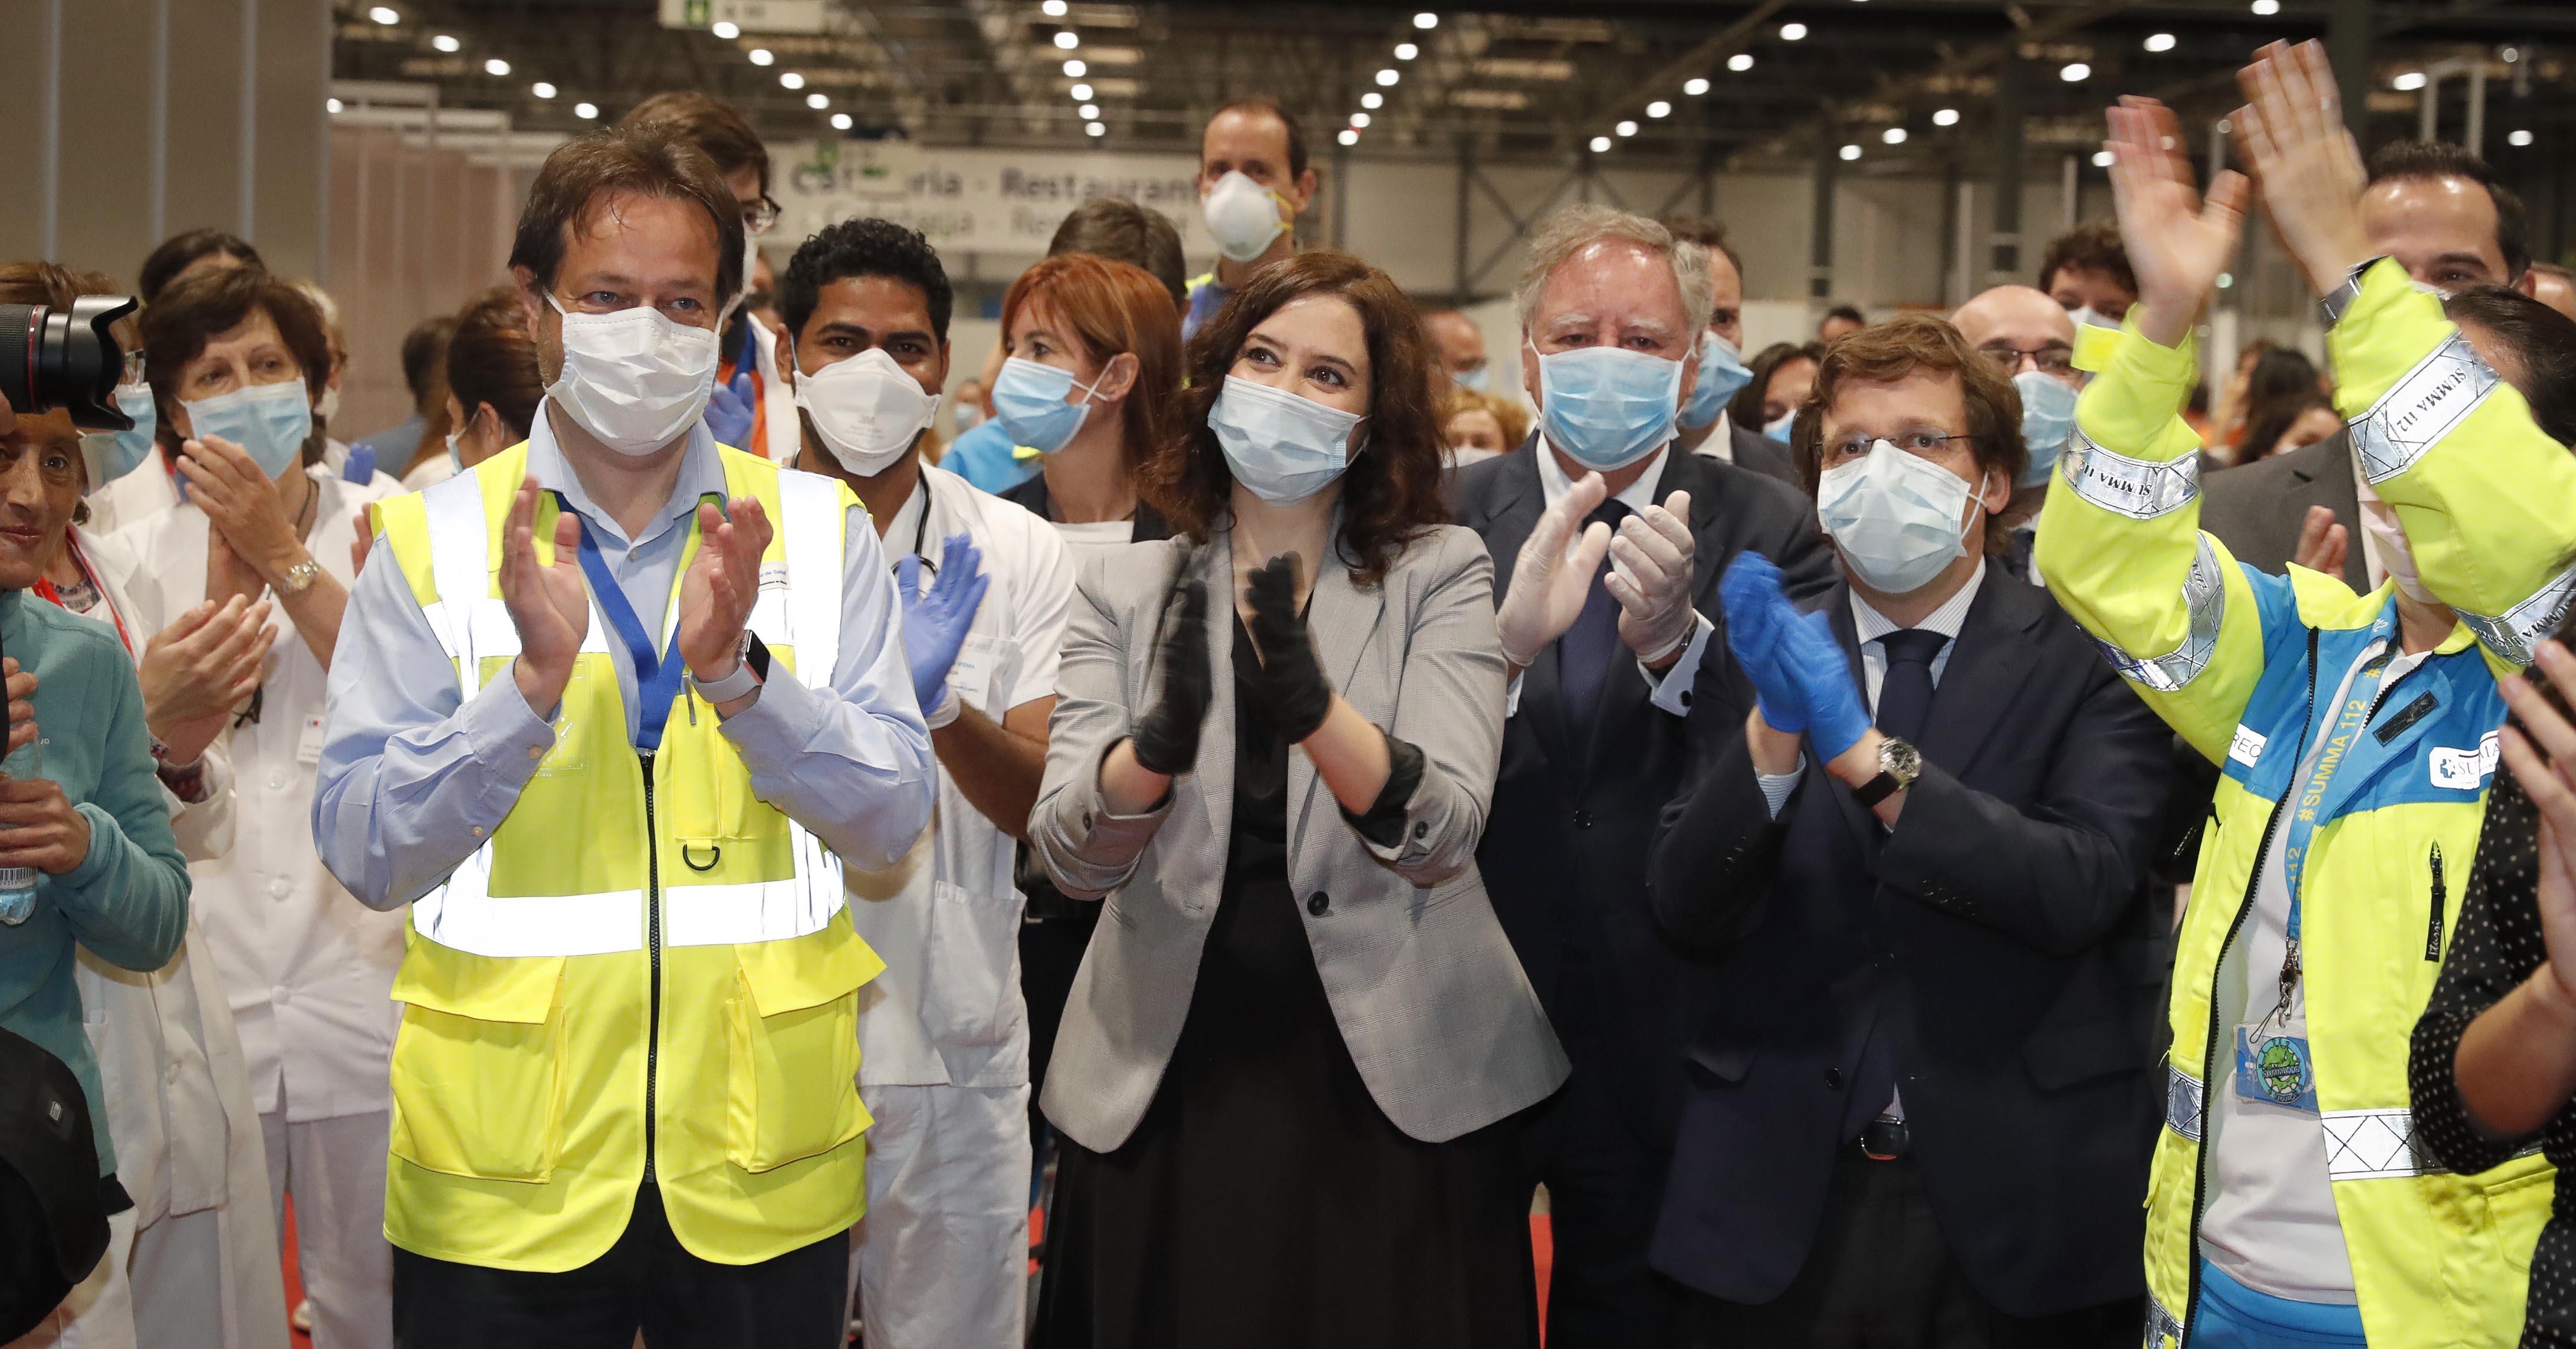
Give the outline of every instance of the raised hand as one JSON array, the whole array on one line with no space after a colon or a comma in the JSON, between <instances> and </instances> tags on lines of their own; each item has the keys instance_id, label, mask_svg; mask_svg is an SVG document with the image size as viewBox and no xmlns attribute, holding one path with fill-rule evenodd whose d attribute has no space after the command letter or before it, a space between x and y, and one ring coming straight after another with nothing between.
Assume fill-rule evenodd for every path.
<instances>
[{"instance_id":1,"label":"raised hand","mask_svg":"<svg viewBox=\"0 0 2576 1349\"><path fill-rule=\"evenodd\" d=\"M947 694L947 679L991 580L980 567L980 553L966 533L958 533L945 539L934 588L925 593L920 586L921 558L909 553L896 563L896 580L902 606L902 635L917 701L925 715L939 707Z\"/></svg>"},{"instance_id":2,"label":"raised hand","mask_svg":"<svg viewBox=\"0 0 2576 1349\"><path fill-rule=\"evenodd\" d=\"M1697 624L1691 601L1695 540L1688 525L1690 497L1686 491L1674 491L1662 505L1650 505L1623 521L1607 549L1615 567L1604 581L1604 588L1621 606L1617 632L1642 663L1653 666L1678 656L1686 647Z\"/></svg>"},{"instance_id":3,"label":"raised hand","mask_svg":"<svg viewBox=\"0 0 2576 1349\"><path fill-rule=\"evenodd\" d=\"M2332 508L2313 504L2306 513L2292 559L2296 565L2332 576L2341 576L2346 562L2349 539L2349 530L2338 522Z\"/></svg>"},{"instance_id":4,"label":"raised hand","mask_svg":"<svg viewBox=\"0 0 2576 1349\"><path fill-rule=\"evenodd\" d=\"M505 533L500 581L504 604L520 637L521 651L513 667L514 678L532 710L545 717L559 702L588 629L590 602L578 559L581 525L576 512L560 510L553 526L553 562L540 563L535 550L535 520L540 489L532 477L521 483Z\"/></svg>"},{"instance_id":5,"label":"raised hand","mask_svg":"<svg viewBox=\"0 0 2576 1349\"><path fill-rule=\"evenodd\" d=\"M2237 78L2249 104L2233 114L2237 139L2280 240L2320 298L2331 293L2372 253L2360 217L2360 198L2368 180L2360 152L2342 117L2337 85L2322 43L2311 40L2294 46L2278 42L2265 46Z\"/></svg>"},{"instance_id":6,"label":"raised hand","mask_svg":"<svg viewBox=\"0 0 2576 1349\"><path fill-rule=\"evenodd\" d=\"M231 712L258 688L275 633L268 625L272 602L236 595L219 605L209 600L193 607L148 641L138 672L149 729L169 747L175 763L193 763L221 732Z\"/></svg>"},{"instance_id":7,"label":"raised hand","mask_svg":"<svg viewBox=\"0 0 2576 1349\"><path fill-rule=\"evenodd\" d=\"M1810 613L1789 624L1784 648L1787 667L1798 688L1798 699L1806 711L1808 736L1825 761L1838 759L1868 732L1873 724L1852 676L1848 659L1834 636L1824 612Z\"/></svg>"},{"instance_id":8,"label":"raised hand","mask_svg":"<svg viewBox=\"0 0 2576 1349\"><path fill-rule=\"evenodd\" d=\"M758 593L760 560L773 536L771 526L757 498L741 497L730 500L721 513L713 503L703 502L697 508L699 547L682 579L678 627L674 638L694 678L707 683L733 674L745 629Z\"/></svg>"},{"instance_id":9,"label":"raised hand","mask_svg":"<svg viewBox=\"0 0 2576 1349\"><path fill-rule=\"evenodd\" d=\"M1787 671L1789 628L1798 621L1782 590L1777 566L1756 552L1739 552L1721 577L1720 597L1729 649L1756 689L1758 713L1768 727L1794 735L1806 728L1806 713L1798 685Z\"/></svg>"},{"instance_id":10,"label":"raised hand","mask_svg":"<svg viewBox=\"0 0 2576 1349\"><path fill-rule=\"evenodd\" d=\"M1334 694L1297 607L1296 590L1301 559L1296 552L1276 556L1250 574L1247 596L1251 613L1246 625L1261 659L1252 681L1288 743L1299 743L1314 733L1328 716Z\"/></svg>"},{"instance_id":11,"label":"raised hand","mask_svg":"<svg viewBox=\"0 0 2576 1349\"><path fill-rule=\"evenodd\" d=\"M176 469L188 482L190 501L200 507L233 555L264 585L274 584L306 556L295 524L282 506L278 487L243 448L225 438L209 436L184 441ZM287 471L302 472L300 465ZM208 599L223 598L210 592ZM210 590L213 577L210 558Z\"/></svg>"},{"instance_id":12,"label":"raised hand","mask_svg":"<svg viewBox=\"0 0 2576 1349\"><path fill-rule=\"evenodd\" d=\"M1153 695L1131 730L1130 747L1137 764L1150 772L1171 777L1191 768L1197 756L1201 732L1212 698L1213 681L1207 636L1208 588L1192 563L1192 554L1184 551L1176 557L1172 579L1163 604L1157 640Z\"/></svg>"},{"instance_id":13,"label":"raised hand","mask_svg":"<svg viewBox=\"0 0 2576 1349\"><path fill-rule=\"evenodd\" d=\"M2576 660L2559 640L2541 643L2537 655L2537 668L2556 686L2557 702L2525 678L2506 679L2498 684L2518 724L2509 723L2500 734L2502 759L2540 814L2537 898L2550 973L2561 996L2576 1003L2576 728L2564 708L2576 702Z\"/></svg>"},{"instance_id":14,"label":"raised hand","mask_svg":"<svg viewBox=\"0 0 2576 1349\"><path fill-rule=\"evenodd\" d=\"M753 367L747 338L744 353L732 380L714 384L704 418L709 432L720 444L761 454L761 448L747 444L755 422L755 395Z\"/></svg>"},{"instance_id":15,"label":"raised hand","mask_svg":"<svg viewBox=\"0 0 2576 1349\"><path fill-rule=\"evenodd\" d=\"M1543 514L1517 554L1513 577L1497 615L1503 654L1513 667L1526 670L1546 646L1560 638L1578 616L1612 536L1609 525L1597 521L1586 527L1581 522L1608 497L1606 485L1598 473L1588 473Z\"/></svg>"},{"instance_id":16,"label":"raised hand","mask_svg":"<svg viewBox=\"0 0 2576 1349\"><path fill-rule=\"evenodd\" d=\"M2152 98L2125 96L2108 113L2111 176L2122 239L2139 284L2141 308L2135 320L2144 336L2166 347L2178 344L2221 275L2231 267L2241 243L2250 184L2242 174L2223 170L2212 181L2205 202L2197 190L2179 124L2171 110Z\"/></svg>"}]
</instances>

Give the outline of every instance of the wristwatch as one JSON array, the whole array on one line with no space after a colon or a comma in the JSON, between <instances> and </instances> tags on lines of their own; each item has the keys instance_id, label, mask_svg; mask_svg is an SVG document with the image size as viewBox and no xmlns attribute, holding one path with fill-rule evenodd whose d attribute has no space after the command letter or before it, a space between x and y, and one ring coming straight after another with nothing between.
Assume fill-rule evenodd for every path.
<instances>
[{"instance_id":1,"label":"wristwatch","mask_svg":"<svg viewBox=\"0 0 2576 1349\"><path fill-rule=\"evenodd\" d=\"M2342 284L2318 301L2324 326L2329 329L2337 325L2359 295L2364 279L2369 270L2388 255L2379 255L2366 260L2351 270Z\"/></svg>"},{"instance_id":2,"label":"wristwatch","mask_svg":"<svg viewBox=\"0 0 2576 1349\"><path fill-rule=\"evenodd\" d=\"M311 587L322 574L318 562L309 557L290 566L277 581L274 588L281 597L300 594Z\"/></svg>"},{"instance_id":3,"label":"wristwatch","mask_svg":"<svg viewBox=\"0 0 2576 1349\"><path fill-rule=\"evenodd\" d=\"M1865 807L1871 807L1890 796L1911 786L1920 776L1922 761L1918 750L1911 743L1892 737L1883 737L1878 747L1879 774L1854 789L1854 799Z\"/></svg>"},{"instance_id":4,"label":"wristwatch","mask_svg":"<svg viewBox=\"0 0 2576 1349\"><path fill-rule=\"evenodd\" d=\"M746 695L759 686L761 679L748 656L752 636L746 631L737 646L737 662L735 670L723 678L710 682L698 680L692 672L688 680L699 696L711 704L721 704Z\"/></svg>"}]
</instances>

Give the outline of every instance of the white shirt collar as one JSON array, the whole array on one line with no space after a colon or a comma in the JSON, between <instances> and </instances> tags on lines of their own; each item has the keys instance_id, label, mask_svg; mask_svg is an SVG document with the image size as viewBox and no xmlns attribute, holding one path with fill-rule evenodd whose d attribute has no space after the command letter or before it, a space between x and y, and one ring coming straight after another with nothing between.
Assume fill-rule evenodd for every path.
<instances>
[{"instance_id":1,"label":"white shirt collar","mask_svg":"<svg viewBox=\"0 0 2576 1349\"><path fill-rule=\"evenodd\" d=\"M617 535L622 546L633 547L659 535L671 524L686 517L705 494L726 495L725 472L716 442L702 419L690 425L672 495L642 539L625 539L615 520L595 504L563 452L551 425L550 400L540 401L528 435L527 472L542 489L559 491L585 520Z\"/></svg>"},{"instance_id":2,"label":"white shirt collar","mask_svg":"<svg viewBox=\"0 0 2576 1349\"><path fill-rule=\"evenodd\" d=\"M1986 559L1981 556L1972 575L1959 591L1915 626L1916 630L1935 631L1954 641L1980 588L1987 569ZM1849 593L1854 618L1856 643L1865 645L1901 627L1869 605L1856 588Z\"/></svg>"},{"instance_id":3,"label":"white shirt collar","mask_svg":"<svg viewBox=\"0 0 2576 1349\"><path fill-rule=\"evenodd\" d=\"M1654 452L1648 460L1646 469L1629 487L1617 493L1614 498L1636 512L1657 501L1655 493L1671 447L1669 443ZM1574 480L1566 475L1545 435L1542 431L1537 438L1536 449L1545 505L1552 506L1572 488Z\"/></svg>"},{"instance_id":4,"label":"white shirt collar","mask_svg":"<svg viewBox=\"0 0 2576 1349\"><path fill-rule=\"evenodd\" d=\"M1695 450L1698 455L1732 464L1734 460L1732 437L1731 412L1722 408L1719 417Z\"/></svg>"}]
</instances>

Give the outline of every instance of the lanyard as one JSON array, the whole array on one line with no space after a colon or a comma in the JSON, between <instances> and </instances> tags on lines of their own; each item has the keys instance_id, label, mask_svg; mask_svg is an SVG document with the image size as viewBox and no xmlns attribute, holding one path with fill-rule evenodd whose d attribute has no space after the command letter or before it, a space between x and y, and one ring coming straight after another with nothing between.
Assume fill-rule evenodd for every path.
<instances>
[{"instance_id":1,"label":"lanyard","mask_svg":"<svg viewBox=\"0 0 2576 1349\"><path fill-rule=\"evenodd\" d=\"M66 550L98 596L98 606L107 608L121 641L133 660L135 652L121 616L92 569L81 555L75 538L66 537ZM64 607L57 589L49 579L40 576L34 588L39 597L60 607Z\"/></svg>"},{"instance_id":2,"label":"lanyard","mask_svg":"<svg viewBox=\"0 0 2576 1349\"><path fill-rule=\"evenodd\" d=\"M2320 746L2316 761L2306 770L2283 842L2282 867L2290 899L2286 923L2284 960L2279 979L2279 999L2271 1016L2285 1024L2302 969L2301 940L2303 873L2309 847L2330 782L2349 757L2374 706L2395 650L2393 643L2371 656L2346 690L2334 724Z\"/></svg>"},{"instance_id":3,"label":"lanyard","mask_svg":"<svg viewBox=\"0 0 2576 1349\"><path fill-rule=\"evenodd\" d=\"M597 545L595 529L580 529L579 557L595 603L627 649L635 673L638 702L638 725L634 747L640 754L653 754L659 747L673 702L678 698L684 662L674 634L667 650L658 652L650 633L645 629ZM555 494L559 510L571 510L560 492Z\"/></svg>"}]
</instances>

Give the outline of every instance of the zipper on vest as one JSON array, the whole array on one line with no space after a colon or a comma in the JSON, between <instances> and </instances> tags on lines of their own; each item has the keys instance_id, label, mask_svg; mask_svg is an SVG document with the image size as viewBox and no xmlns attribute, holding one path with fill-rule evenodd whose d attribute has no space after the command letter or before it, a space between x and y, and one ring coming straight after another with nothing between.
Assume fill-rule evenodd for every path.
<instances>
[{"instance_id":1,"label":"zipper on vest","mask_svg":"<svg viewBox=\"0 0 2576 1349\"><path fill-rule=\"evenodd\" d=\"M2434 841L2429 852L2430 892L2428 934L2424 957L2427 962L2438 962L2441 954L2446 896L2444 856L2440 844Z\"/></svg>"},{"instance_id":2,"label":"zipper on vest","mask_svg":"<svg viewBox=\"0 0 2576 1349\"><path fill-rule=\"evenodd\" d=\"M658 873L658 833L655 817L654 784L654 754L639 752L647 830L648 883L646 891L648 924L649 996L645 1115L645 1183L655 1182L659 1018L662 999L663 932Z\"/></svg>"}]
</instances>

